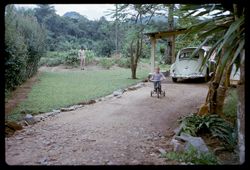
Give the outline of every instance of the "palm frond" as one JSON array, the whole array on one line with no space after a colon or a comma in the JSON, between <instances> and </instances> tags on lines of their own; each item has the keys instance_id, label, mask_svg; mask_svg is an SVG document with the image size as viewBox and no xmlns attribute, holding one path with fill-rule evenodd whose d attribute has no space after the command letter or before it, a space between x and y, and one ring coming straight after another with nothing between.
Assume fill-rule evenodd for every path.
<instances>
[{"instance_id":1,"label":"palm frond","mask_svg":"<svg viewBox=\"0 0 250 170\"><path fill-rule=\"evenodd\" d=\"M231 25L226 33L224 37L224 41L221 43L220 47L219 47L217 52L220 52L223 46L224 46L229 43L232 42L232 34L237 31L244 22L244 18L242 16L240 19L231 24ZM231 41L230 40L231 38Z\"/></svg>"}]
</instances>

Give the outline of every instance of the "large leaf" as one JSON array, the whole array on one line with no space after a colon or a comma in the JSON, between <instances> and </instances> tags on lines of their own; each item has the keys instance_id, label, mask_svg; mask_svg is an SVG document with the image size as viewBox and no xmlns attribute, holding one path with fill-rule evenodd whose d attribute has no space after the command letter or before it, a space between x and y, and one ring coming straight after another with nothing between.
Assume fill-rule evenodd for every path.
<instances>
[{"instance_id":1,"label":"large leaf","mask_svg":"<svg viewBox=\"0 0 250 170\"><path fill-rule=\"evenodd\" d=\"M226 30L226 28L221 26L213 26L213 27L209 29L209 30L205 32L200 34L199 37L201 38L206 37L210 35L214 35L213 34L221 32Z\"/></svg>"},{"instance_id":2,"label":"large leaf","mask_svg":"<svg viewBox=\"0 0 250 170\"><path fill-rule=\"evenodd\" d=\"M226 33L224 37L224 40L221 44L217 51L218 52L220 52L223 46L224 46L229 43L232 42L232 37L230 36L240 28L240 26L244 23L244 19L242 16L241 18L237 20L233 23L231 25ZM230 39L229 38L231 38L231 42Z\"/></svg>"},{"instance_id":3,"label":"large leaf","mask_svg":"<svg viewBox=\"0 0 250 170\"><path fill-rule=\"evenodd\" d=\"M234 52L234 56L231 62L231 66L233 64L240 53L243 49L245 44L245 39L244 38L240 40L242 41L239 42L239 45L235 53Z\"/></svg>"},{"instance_id":4,"label":"large leaf","mask_svg":"<svg viewBox=\"0 0 250 170\"><path fill-rule=\"evenodd\" d=\"M239 32L235 32L237 33L231 34L227 40L229 41L225 42L224 40L224 45L226 45L227 49L226 47L226 51L224 55L223 56L221 64L222 64L221 71L223 71L225 67L226 64L231 57L231 61L233 59L235 51L237 48L238 44L235 42L237 42L237 38L239 37L241 33ZM225 44L225 43L229 43L230 44Z\"/></svg>"},{"instance_id":5,"label":"large leaf","mask_svg":"<svg viewBox=\"0 0 250 170\"><path fill-rule=\"evenodd\" d=\"M211 56L215 51L218 45L223 41L223 37L219 39L211 48L204 59L203 58L202 65L203 66L205 64L209 57L210 59ZM217 52L216 55L216 56L220 57L220 54L219 56ZM219 59L220 58L216 59L219 60Z\"/></svg>"}]
</instances>

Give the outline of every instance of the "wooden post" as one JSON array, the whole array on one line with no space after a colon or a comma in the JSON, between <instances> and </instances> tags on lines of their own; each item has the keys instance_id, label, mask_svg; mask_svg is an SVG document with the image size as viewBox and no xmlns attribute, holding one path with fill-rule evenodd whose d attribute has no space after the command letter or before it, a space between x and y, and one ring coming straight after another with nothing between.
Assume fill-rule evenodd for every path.
<instances>
[{"instance_id":1,"label":"wooden post","mask_svg":"<svg viewBox=\"0 0 250 170\"><path fill-rule=\"evenodd\" d=\"M154 73L155 65L155 53L156 43L156 39L153 37L150 38L152 47L151 48L151 73Z\"/></svg>"}]
</instances>

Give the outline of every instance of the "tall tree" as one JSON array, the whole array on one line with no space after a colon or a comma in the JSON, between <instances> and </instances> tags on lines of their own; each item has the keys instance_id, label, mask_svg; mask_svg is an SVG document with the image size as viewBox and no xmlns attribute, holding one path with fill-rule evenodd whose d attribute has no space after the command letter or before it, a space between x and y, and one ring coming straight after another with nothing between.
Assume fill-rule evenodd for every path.
<instances>
[{"instance_id":1,"label":"tall tree","mask_svg":"<svg viewBox=\"0 0 250 170\"><path fill-rule=\"evenodd\" d=\"M48 4L41 4L37 5L38 7L39 8L35 8L35 15L37 19L40 24L44 23L45 20L50 16L54 14L55 14L55 11L54 7Z\"/></svg>"},{"instance_id":2,"label":"tall tree","mask_svg":"<svg viewBox=\"0 0 250 170\"><path fill-rule=\"evenodd\" d=\"M143 52L143 36L144 38L143 32L145 28L145 27L150 21L152 17L157 9L158 6L153 4L120 4L122 5L118 5L118 16L121 20L126 21L130 24L131 28L132 26L133 28L129 30L128 34L129 40L127 37L127 41L128 45L127 46L128 54L130 58L131 75L132 79L136 79L136 75L137 65L139 58L142 56ZM114 16L115 13L113 11L113 16L116 17L116 15Z\"/></svg>"},{"instance_id":3,"label":"tall tree","mask_svg":"<svg viewBox=\"0 0 250 170\"><path fill-rule=\"evenodd\" d=\"M118 8L116 3L116 15L115 13L116 17L115 21L116 29L115 31L116 35L116 54L118 54Z\"/></svg>"},{"instance_id":4,"label":"tall tree","mask_svg":"<svg viewBox=\"0 0 250 170\"><path fill-rule=\"evenodd\" d=\"M173 63L175 59L174 50L173 51L175 44L175 37L176 36L172 35L167 39L167 47L165 53L165 64L169 64ZM169 4L167 5L168 9L168 29L166 30L170 31L174 30L174 4Z\"/></svg>"}]
</instances>

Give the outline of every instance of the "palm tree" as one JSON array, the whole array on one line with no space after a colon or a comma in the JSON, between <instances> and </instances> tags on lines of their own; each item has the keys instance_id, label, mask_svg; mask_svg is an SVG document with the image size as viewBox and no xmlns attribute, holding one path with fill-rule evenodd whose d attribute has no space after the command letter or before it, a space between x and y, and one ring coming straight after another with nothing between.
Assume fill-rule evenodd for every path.
<instances>
[{"instance_id":1,"label":"palm tree","mask_svg":"<svg viewBox=\"0 0 250 170\"><path fill-rule=\"evenodd\" d=\"M238 108L237 115L240 123L238 125L238 140L240 155L240 162L243 163L245 159L245 147L244 142L245 136L244 121L245 111L244 112L245 105L244 88L245 80L244 75L245 49L245 4L203 4L201 5L184 5L181 10L183 10L187 12L186 18L190 15L199 16L205 16L210 14L211 18L206 18L201 22L197 24L192 26L188 29L189 33L197 33L201 37L207 37L212 38L218 34L223 34L212 47L203 62L204 65L207 62L209 57L215 52L217 64L215 73L212 78L210 82L209 89L206 100L205 105L208 109L210 114L216 114L223 115L223 107L226 94L229 84L229 79L233 64L236 64L236 72L239 67L241 72L240 81L238 86L239 92L238 90L239 99L238 103L240 107ZM206 38L205 42L201 44L199 48L207 41L210 39Z\"/></svg>"}]
</instances>

